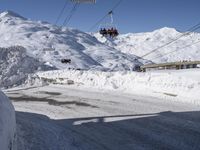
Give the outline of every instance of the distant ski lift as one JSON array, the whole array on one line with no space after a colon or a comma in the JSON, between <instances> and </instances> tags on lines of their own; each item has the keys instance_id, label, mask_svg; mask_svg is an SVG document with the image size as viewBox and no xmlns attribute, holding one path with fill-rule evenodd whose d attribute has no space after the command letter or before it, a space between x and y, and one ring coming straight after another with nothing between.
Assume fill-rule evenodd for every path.
<instances>
[{"instance_id":1,"label":"distant ski lift","mask_svg":"<svg viewBox=\"0 0 200 150\"><path fill-rule=\"evenodd\" d=\"M71 0L72 2L77 3L96 3L96 0Z\"/></svg>"},{"instance_id":2,"label":"distant ski lift","mask_svg":"<svg viewBox=\"0 0 200 150\"><path fill-rule=\"evenodd\" d=\"M44 48L43 51L54 51L56 49L52 48Z\"/></svg>"},{"instance_id":3,"label":"distant ski lift","mask_svg":"<svg viewBox=\"0 0 200 150\"><path fill-rule=\"evenodd\" d=\"M61 59L61 63L68 64L72 63L71 62L71 59Z\"/></svg>"},{"instance_id":4,"label":"distant ski lift","mask_svg":"<svg viewBox=\"0 0 200 150\"><path fill-rule=\"evenodd\" d=\"M44 47L43 51L55 51L55 49L52 45L51 47L45 48Z\"/></svg>"}]
</instances>

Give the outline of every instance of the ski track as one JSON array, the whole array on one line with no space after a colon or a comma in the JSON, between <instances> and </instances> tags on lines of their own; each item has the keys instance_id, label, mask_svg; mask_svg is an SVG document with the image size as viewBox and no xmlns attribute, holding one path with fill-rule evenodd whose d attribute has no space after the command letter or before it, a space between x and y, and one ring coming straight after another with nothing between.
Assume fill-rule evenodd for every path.
<instances>
[{"instance_id":1,"label":"ski track","mask_svg":"<svg viewBox=\"0 0 200 150\"><path fill-rule=\"evenodd\" d=\"M200 139L200 114L198 106L158 99L159 98L132 95L117 93L113 92L109 93L93 91L88 91L83 89L71 87L67 87L55 85L49 86L17 90L10 90L5 93L11 98L24 96L32 98L33 102L29 101L13 101L16 111L18 138L18 150L65 150L69 149L78 150L147 150L163 149L168 150L175 150L179 149L184 150L196 150L200 149L199 143ZM42 98L46 99L50 98L62 102L70 101L83 102L89 104L88 106L77 105L70 103L63 105L50 105L45 101L35 101ZM95 107L87 107L89 106L97 106Z\"/></svg>"}]
</instances>

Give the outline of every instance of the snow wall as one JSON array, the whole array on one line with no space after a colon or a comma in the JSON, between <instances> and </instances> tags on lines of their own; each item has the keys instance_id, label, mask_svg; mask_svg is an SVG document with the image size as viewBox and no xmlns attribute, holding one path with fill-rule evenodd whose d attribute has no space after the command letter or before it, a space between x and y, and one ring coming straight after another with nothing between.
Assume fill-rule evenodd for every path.
<instances>
[{"instance_id":1,"label":"snow wall","mask_svg":"<svg viewBox=\"0 0 200 150\"><path fill-rule=\"evenodd\" d=\"M15 113L13 105L11 103L7 97L0 91L0 150L15 150L16 148L15 141L16 135L15 130L16 132L16 126Z\"/></svg>"},{"instance_id":2,"label":"snow wall","mask_svg":"<svg viewBox=\"0 0 200 150\"><path fill-rule=\"evenodd\" d=\"M159 71L143 73L135 72L111 72L89 71L65 70L54 71L50 71L38 73L33 78L32 76L32 81L28 80L27 84L38 84L44 83L57 84L74 84L80 87L87 88L98 89L108 91L108 90L117 91L125 93L136 94L141 95L158 96L162 98L177 100L191 103L196 104L200 104L200 69L190 69L186 70L179 70Z\"/></svg>"}]
</instances>

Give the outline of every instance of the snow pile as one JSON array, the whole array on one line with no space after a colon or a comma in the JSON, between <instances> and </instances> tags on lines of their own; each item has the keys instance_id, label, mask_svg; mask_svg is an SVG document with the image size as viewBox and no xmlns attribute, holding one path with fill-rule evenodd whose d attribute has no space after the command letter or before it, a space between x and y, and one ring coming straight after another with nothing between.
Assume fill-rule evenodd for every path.
<instances>
[{"instance_id":1,"label":"snow pile","mask_svg":"<svg viewBox=\"0 0 200 150\"><path fill-rule=\"evenodd\" d=\"M0 14L0 41L1 47L6 47L13 46L13 44L18 45L25 47L29 56L40 60L51 66L61 69L71 68L82 69L89 69L114 70L134 70L136 65L138 66L148 61L142 59L138 60L138 56L126 54L120 51L101 43L94 37L86 33L82 32L78 30L65 28L66 27L60 28L45 22L40 21L36 22L29 20L11 11L7 11ZM61 63L61 59L71 59L71 64L65 64Z\"/></svg>"},{"instance_id":2,"label":"snow pile","mask_svg":"<svg viewBox=\"0 0 200 150\"><path fill-rule=\"evenodd\" d=\"M53 71L37 73L37 80L41 79L41 81L50 83L69 84L74 84L88 88L94 88L104 90L117 90L121 92L134 93L144 95L144 93L147 95L158 95L164 97L169 97L181 100L182 101L200 104L200 98L199 100L200 95L199 91L200 91L200 69L190 69L192 70L169 71L151 72L147 73L127 72L110 72L88 71L75 71L65 70Z\"/></svg>"},{"instance_id":3,"label":"snow pile","mask_svg":"<svg viewBox=\"0 0 200 150\"><path fill-rule=\"evenodd\" d=\"M14 150L16 148L15 141L15 136L16 138L15 131L16 127L15 114L14 108L11 103L5 95L0 91L0 149L3 150Z\"/></svg>"},{"instance_id":4,"label":"snow pile","mask_svg":"<svg viewBox=\"0 0 200 150\"><path fill-rule=\"evenodd\" d=\"M177 38L178 36L182 35L182 33L175 30L176 29L170 28L165 27L160 29L159 29L152 32L142 33L132 33L124 34L120 35L113 40L109 40L103 37L99 34L94 34L95 37L101 42L105 44L115 48L125 53L129 54L133 54L137 56L142 56L155 49ZM200 45L200 33L193 33L188 36L183 37L178 40L175 42L167 46L162 48L146 57L145 58L154 62L160 63L161 62L171 62L185 60L200 60L200 53L199 49Z\"/></svg>"},{"instance_id":5,"label":"snow pile","mask_svg":"<svg viewBox=\"0 0 200 150\"><path fill-rule=\"evenodd\" d=\"M14 47L4 48L0 48L0 87L4 87L4 88L22 84L26 79L29 73L34 73L37 71L42 71L53 69L53 68L46 65L42 63L37 60L26 55L26 49L20 46L16 46Z\"/></svg>"}]
</instances>

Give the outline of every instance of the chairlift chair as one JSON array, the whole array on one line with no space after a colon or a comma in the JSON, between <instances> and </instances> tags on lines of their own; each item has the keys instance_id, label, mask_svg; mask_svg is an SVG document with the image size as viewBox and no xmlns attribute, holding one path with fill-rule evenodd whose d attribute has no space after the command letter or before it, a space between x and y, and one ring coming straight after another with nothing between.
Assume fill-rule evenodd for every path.
<instances>
[{"instance_id":1,"label":"chairlift chair","mask_svg":"<svg viewBox=\"0 0 200 150\"><path fill-rule=\"evenodd\" d=\"M108 16L110 20L109 24L108 22L104 24L100 24L99 29L99 33L104 37L108 37L113 38L118 36L119 34L119 33L116 26L113 22L114 22L113 17L113 11L110 11L108 14Z\"/></svg>"}]
</instances>

